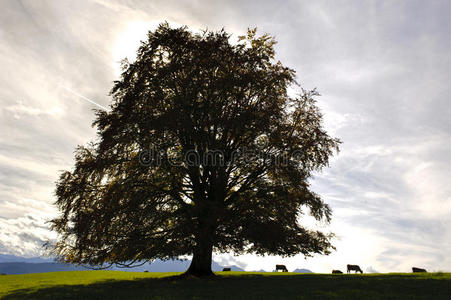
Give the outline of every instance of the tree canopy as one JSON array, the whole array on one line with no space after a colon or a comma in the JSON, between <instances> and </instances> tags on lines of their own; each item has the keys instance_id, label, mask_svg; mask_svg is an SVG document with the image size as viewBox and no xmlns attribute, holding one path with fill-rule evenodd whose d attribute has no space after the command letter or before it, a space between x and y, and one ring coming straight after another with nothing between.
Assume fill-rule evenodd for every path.
<instances>
[{"instance_id":1,"label":"tree canopy","mask_svg":"<svg viewBox=\"0 0 451 300\"><path fill-rule=\"evenodd\" d=\"M302 215L309 214L318 220L330 221L331 213L329 206L310 189L308 181L312 174L328 165L329 158L338 148L339 140L329 136L322 127L322 116L314 99L319 93L301 89L298 96L289 96L287 89L296 84L295 71L274 60L275 39L266 34L258 37L255 28L231 44L229 34L224 31L194 34L185 27L172 28L166 22L149 34L138 50L135 62L124 61L121 79L115 82L111 92L113 100L109 111L97 111L94 123L98 138L86 146L76 148L74 169L61 174L56 186L57 206L61 214L52 221L52 228L60 235L53 249L60 259L68 262L93 265L112 263L127 264L159 258L166 259L189 255L193 257L188 273L200 276L211 274L212 252L250 253L289 256L297 254L308 256L315 253L328 254L332 248L331 235L302 226Z\"/></svg>"}]
</instances>

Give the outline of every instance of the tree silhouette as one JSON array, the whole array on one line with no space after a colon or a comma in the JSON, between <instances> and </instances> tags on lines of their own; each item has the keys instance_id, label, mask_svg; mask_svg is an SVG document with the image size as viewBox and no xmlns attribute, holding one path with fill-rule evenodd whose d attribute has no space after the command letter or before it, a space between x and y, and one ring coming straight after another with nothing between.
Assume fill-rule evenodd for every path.
<instances>
[{"instance_id":1,"label":"tree silhouette","mask_svg":"<svg viewBox=\"0 0 451 300\"><path fill-rule=\"evenodd\" d=\"M301 253L306 256L316 253L328 254L333 247L330 242L331 234L306 229L300 223L303 213L309 213L318 220L330 221L331 209L309 187L308 180L314 171L328 165L329 158L338 147L339 140L329 137L321 125L322 117L315 103L316 91L302 91L298 97L289 97L286 89L295 83L295 71L274 60L274 39L268 35L257 36L256 30L250 30L235 43L229 42L230 36L224 31L193 34L185 27L173 29L165 22L149 35L138 49L136 62L123 61L123 73L110 92L113 98L110 111L97 111L93 126L97 127L98 139L87 146L76 148L74 171L62 173L56 187L57 205L61 214L52 221L52 228L60 235L53 249L58 258L68 262L101 266L107 263L129 264L161 258L168 259L192 254L192 261L187 273L197 276L211 275L212 252L250 253L289 256Z\"/></svg>"}]
</instances>

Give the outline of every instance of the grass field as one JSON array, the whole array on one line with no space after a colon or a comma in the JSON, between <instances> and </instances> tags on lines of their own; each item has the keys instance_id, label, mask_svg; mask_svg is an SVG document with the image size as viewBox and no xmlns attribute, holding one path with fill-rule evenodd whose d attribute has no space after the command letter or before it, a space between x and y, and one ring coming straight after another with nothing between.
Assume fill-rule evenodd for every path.
<instances>
[{"instance_id":1,"label":"grass field","mask_svg":"<svg viewBox=\"0 0 451 300\"><path fill-rule=\"evenodd\" d=\"M0 299L164 299L272 299L276 298L301 299L451 299L451 273L399 274L381 274L345 275L278 273L218 272L216 278L206 279L188 278L175 280L170 277L180 273L142 273L111 271L74 271L33 274L0 276Z\"/></svg>"}]
</instances>

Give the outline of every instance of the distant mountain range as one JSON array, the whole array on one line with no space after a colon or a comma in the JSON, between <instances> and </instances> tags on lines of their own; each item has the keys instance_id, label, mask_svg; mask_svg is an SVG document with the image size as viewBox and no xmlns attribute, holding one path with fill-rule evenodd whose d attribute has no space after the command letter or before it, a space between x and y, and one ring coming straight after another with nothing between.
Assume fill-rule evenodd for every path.
<instances>
[{"instance_id":1,"label":"distant mountain range","mask_svg":"<svg viewBox=\"0 0 451 300\"><path fill-rule=\"evenodd\" d=\"M38 263L16 262L9 262L5 263L0 263L0 274L20 274L37 273L41 273L61 271L66 271L87 270L82 267L72 266L67 264L57 263Z\"/></svg>"},{"instance_id":2,"label":"distant mountain range","mask_svg":"<svg viewBox=\"0 0 451 300\"><path fill-rule=\"evenodd\" d=\"M55 262L50 259L39 258L39 257L32 258L16 257L18 256L0 254L0 274L4 273L7 274L17 274L40 273L62 271L66 271L89 270L89 268L63 263ZM171 260L163 261L157 259L151 263L147 263L141 266L130 268L122 268L115 266L108 269L111 270L116 270L138 272L148 271L151 272L181 272L186 271L190 264L191 260L178 261L180 260ZM224 267L213 261L212 266L212 271L221 271ZM225 266L231 268L232 271L244 271L243 269L236 266Z\"/></svg>"},{"instance_id":3,"label":"distant mountain range","mask_svg":"<svg viewBox=\"0 0 451 300\"><path fill-rule=\"evenodd\" d=\"M296 269L293 271L291 272L298 273L313 273L311 270L307 269Z\"/></svg>"},{"instance_id":4,"label":"distant mountain range","mask_svg":"<svg viewBox=\"0 0 451 300\"><path fill-rule=\"evenodd\" d=\"M14 255L0 254L0 263L17 262L37 263L41 263L52 262L52 259L47 259L39 257L28 258L15 256Z\"/></svg>"},{"instance_id":5,"label":"distant mountain range","mask_svg":"<svg viewBox=\"0 0 451 300\"><path fill-rule=\"evenodd\" d=\"M31 258L27 258L10 255L0 254L0 274L17 274L40 273L62 271L91 270L87 268L70 264L55 262L51 259L38 257ZM108 269L111 270L115 270L137 272L142 272L146 271L153 272L182 272L187 270L191 262L190 260L170 260L164 261L157 259L151 263L147 263L141 266L130 268L122 268L115 266ZM241 268L233 265L222 266L213 260L212 265L212 271L222 271L223 267L230 267L232 271L245 271ZM294 269L293 273L313 273L311 270L305 269ZM256 272L265 272L263 269Z\"/></svg>"},{"instance_id":6,"label":"distant mountain range","mask_svg":"<svg viewBox=\"0 0 451 300\"><path fill-rule=\"evenodd\" d=\"M251 271L254 272L267 272L265 270L261 269L262 270Z\"/></svg>"}]
</instances>

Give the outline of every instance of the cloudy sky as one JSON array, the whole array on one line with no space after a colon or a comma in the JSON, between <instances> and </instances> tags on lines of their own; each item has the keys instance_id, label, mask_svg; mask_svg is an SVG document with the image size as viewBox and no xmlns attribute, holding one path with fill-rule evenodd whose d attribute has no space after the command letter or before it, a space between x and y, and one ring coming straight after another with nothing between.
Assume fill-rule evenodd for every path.
<instances>
[{"instance_id":1,"label":"cloudy sky","mask_svg":"<svg viewBox=\"0 0 451 300\"><path fill-rule=\"evenodd\" d=\"M224 28L235 36L242 34L249 27L258 27L259 31L272 34L278 40L276 58L297 71L298 81L307 89L317 88L322 95L317 101L324 114L325 128L343 141L341 152L333 160L330 167L315 177L312 186L334 210L332 224L311 224L338 235L334 242L337 249L333 254L305 259L300 256L290 258L243 256L216 256L216 261L236 264L248 270L272 270L275 263L285 263L289 270L303 267L318 272L330 272L331 268L344 270L347 263L359 264L364 271L409 271L413 265L431 270L451 271L451 183L451 105L449 96L451 92L451 1L286 1L214 1L30 1L2 0L0 7L0 253L27 256L40 255L42 241L52 237L45 222L56 214L53 191L60 170L72 169L74 147L85 144L94 138L93 109L98 108L90 99L102 106L108 106L110 99L108 94L118 74L119 61L126 57L132 58L140 40L145 38L146 31L165 20L174 25L186 25L193 30Z\"/></svg>"}]
</instances>

